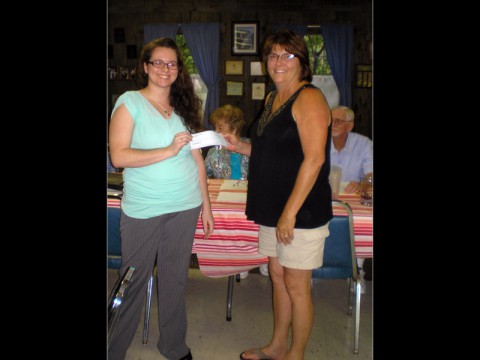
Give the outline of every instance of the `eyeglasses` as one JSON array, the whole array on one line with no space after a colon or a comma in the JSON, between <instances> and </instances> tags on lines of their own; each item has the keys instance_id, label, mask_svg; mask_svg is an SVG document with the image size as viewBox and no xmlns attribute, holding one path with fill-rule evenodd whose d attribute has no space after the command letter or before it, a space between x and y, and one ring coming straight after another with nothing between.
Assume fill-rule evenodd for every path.
<instances>
[{"instance_id":1,"label":"eyeglasses","mask_svg":"<svg viewBox=\"0 0 480 360\"><path fill-rule=\"evenodd\" d=\"M349 122L351 122L351 120L344 120L336 118L334 118L333 121L334 124L339 125Z\"/></svg>"},{"instance_id":2,"label":"eyeglasses","mask_svg":"<svg viewBox=\"0 0 480 360\"><path fill-rule=\"evenodd\" d=\"M269 53L267 56L267 60L270 61L274 61L276 62L279 58L283 61L290 61L297 55L293 54L285 53L281 55L280 55L273 53Z\"/></svg>"},{"instance_id":3,"label":"eyeglasses","mask_svg":"<svg viewBox=\"0 0 480 360\"><path fill-rule=\"evenodd\" d=\"M152 61L147 61L147 63L151 64L153 67L158 68L163 68L167 65L168 69L174 70L178 68L177 62L173 61L166 63L164 61L160 60L154 60Z\"/></svg>"}]
</instances>

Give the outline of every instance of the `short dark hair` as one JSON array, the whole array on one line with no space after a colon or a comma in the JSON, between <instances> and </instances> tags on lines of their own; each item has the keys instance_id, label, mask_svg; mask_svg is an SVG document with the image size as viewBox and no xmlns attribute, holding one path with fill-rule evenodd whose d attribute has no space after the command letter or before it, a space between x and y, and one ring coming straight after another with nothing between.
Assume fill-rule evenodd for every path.
<instances>
[{"instance_id":1,"label":"short dark hair","mask_svg":"<svg viewBox=\"0 0 480 360\"><path fill-rule=\"evenodd\" d=\"M294 54L299 59L302 70L302 77L300 81L304 80L311 82L313 78L312 70L310 69L309 54L307 46L302 36L292 30L286 29L281 29L267 37L264 43L262 54L263 61L267 64L267 56L272 50L275 45L282 45L288 53Z\"/></svg>"}]
</instances>

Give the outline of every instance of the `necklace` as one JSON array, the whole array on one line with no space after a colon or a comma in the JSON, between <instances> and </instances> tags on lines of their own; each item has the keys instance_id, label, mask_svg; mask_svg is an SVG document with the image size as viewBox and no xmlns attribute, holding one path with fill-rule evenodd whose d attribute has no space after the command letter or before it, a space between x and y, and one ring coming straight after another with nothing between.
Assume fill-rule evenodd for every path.
<instances>
[{"instance_id":1,"label":"necklace","mask_svg":"<svg viewBox=\"0 0 480 360\"><path fill-rule=\"evenodd\" d=\"M171 113L162 105L158 102L154 100L155 102L156 103L162 108L164 112L167 116L168 117L172 116L171 115Z\"/></svg>"},{"instance_id":2,"label":"necklace","mask_svg":"<svg viewBox=\"0 0 480 360\"><path fill-rule=\"evenodd\" d=\"M171 112L166 109L161 103L153 99L153 98L150 93L145 93L144 96L147 100L156 104L160 106L164 113L169 119L171 115Z\"/></svg>"},{"instance_id":3,"label":"necklace","mask_svg":"<svg viewBox=\"0 0 480 360\"><path fill-rule=\"evenodd\" d=\"M261 116L257 129L257 136L261 136L264 130L265 126L269 124L272 120L275 117L283 111L285 107L294 101L300 92L305 86L303 85L294 92L283 104L279 106L275 112L272 112L272 108L273 102L277 94L277 90L273 90L270 97L268 102Z\"/></svg>"}]
</instances>

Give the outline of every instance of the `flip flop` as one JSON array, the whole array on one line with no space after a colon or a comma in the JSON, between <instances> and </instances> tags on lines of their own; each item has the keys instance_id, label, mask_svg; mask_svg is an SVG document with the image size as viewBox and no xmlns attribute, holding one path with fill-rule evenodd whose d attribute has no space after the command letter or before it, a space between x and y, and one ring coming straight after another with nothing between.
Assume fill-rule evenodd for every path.
<instances>
[{"instance_id":1,"label":"flip flop","mask_svg":"<svg viewBox=\"0 0 480 360\"><path fill-rule=\"evenodd\" d=\"M273 360L275 359L271 357L266 354L259 348L253 348L255 349L250 349L245 351L240 354L240 359L243 360L250 360L245 358L244 359L243 355L248 352L252 353L257 356L258 359L259 360ZM251 359L253 360L257 360L257 359Z\"/></svg>"}]
</instances>

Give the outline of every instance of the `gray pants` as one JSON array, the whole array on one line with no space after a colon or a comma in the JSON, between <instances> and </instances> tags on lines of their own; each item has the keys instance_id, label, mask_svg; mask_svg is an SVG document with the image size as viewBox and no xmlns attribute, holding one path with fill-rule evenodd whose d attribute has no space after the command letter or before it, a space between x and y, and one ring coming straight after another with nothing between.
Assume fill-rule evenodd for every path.
<instances>
[{"instance_id":1,"label":"gray pants","mask_svg":"<svg viewBox=\"0 0 480 360\"><path fill-rule=\"evenodd\" d=\"M159 336L157 347L162 355L170 360L177 360L188 354L190 349L186 344L187 319L184 295L187 279L195 230L201 206L192 209L163 215L147 219L137 219L127 216L122 210L120 227L121 235L122 266L119 270L120 278L130 266L135 267L135 271L121 307L119 317L108 349L108 360L123 360L134 336L140 321L148 280L157 262L157 285Z\"/></svg>"}]
</instances>

